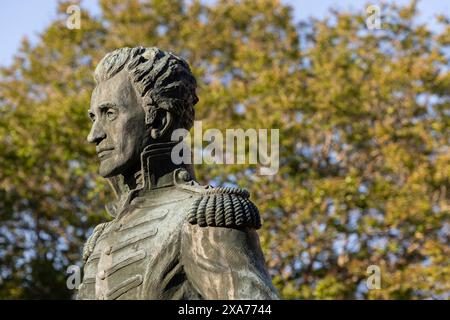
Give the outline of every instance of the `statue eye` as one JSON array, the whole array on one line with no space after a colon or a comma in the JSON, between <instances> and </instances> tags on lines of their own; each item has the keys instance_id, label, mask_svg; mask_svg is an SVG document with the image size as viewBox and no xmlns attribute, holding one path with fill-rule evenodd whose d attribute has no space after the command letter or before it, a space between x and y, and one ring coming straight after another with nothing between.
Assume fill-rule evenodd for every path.
<instances>
[{"instance_id":1,"label":"statue eye","mask_svg":"<svg viewBox=\"0 0 450 320\"><path fill-rule=\"evenodd\" d=\"M95 122L95 115L93 113L89 113L88 115L91 121L94 122Z\"/></svg>"},{"instance_id":2,"label":"statue eye","mask_svg":"<svg viewBox=\"0 0 450 320\"><path fill-rule=\"evenodd\" d=\"M114 120L116 118L116 114L115 110L111 109L108 109L106 113L106 116L108 120Z\"/></svg>"}]
</instances>

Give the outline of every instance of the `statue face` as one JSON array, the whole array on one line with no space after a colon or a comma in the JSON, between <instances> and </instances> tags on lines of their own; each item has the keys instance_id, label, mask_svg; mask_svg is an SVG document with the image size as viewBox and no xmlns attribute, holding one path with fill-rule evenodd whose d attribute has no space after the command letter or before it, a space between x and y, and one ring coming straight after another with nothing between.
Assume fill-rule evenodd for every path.
<instances>
[{"instance_id":1,"label":"statue face","mask_svg":"<svg viewBox=\"0 0 450 320\"><path fill-rule=\"evenodd\" d=\"M89 115L93 122L91 130L87 138L89 142L96 144L96 151L100 161L99 174L106 178L121 174L126 175L129 170L139 163L142 150L148 140L148 135L145 124L145 116L143 108L141 106L141 100L136 93L129 79L126 71L123 70L113 77L103 82L99 83L92 93Z\"/></svg>"}]
</instances>

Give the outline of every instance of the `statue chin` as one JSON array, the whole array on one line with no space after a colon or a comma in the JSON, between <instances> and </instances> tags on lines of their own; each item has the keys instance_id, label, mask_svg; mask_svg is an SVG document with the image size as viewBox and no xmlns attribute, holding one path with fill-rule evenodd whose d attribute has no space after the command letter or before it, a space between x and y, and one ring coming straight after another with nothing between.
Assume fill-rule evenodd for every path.
<instances>
[{"instance_id":1,"label":"statue chin","mask_svg":"<svg viewBox=\"0 0 450 320\"><path fill-rule=\"evenodd\" d=\"M109 158L101 161L99 168L99 174L104 178L110 178L121 174L125 176L134 174L131 169L134 168L134 164L139 160L133 159L126 161L118 161L114 158Z\"/></svg>"},{"instance_id":2,"label":"statue chin","mask_svg":"<svg viewBox=\"0 0 450 320\"><path fill-rule=\"evenodd\" d=\"M111 178L111 177L119 175L123 170L124 165L118 164L114 161L113 160L115 159L106 159L102 161L101 160L99 167L99 174L104 178Z\"/></svg>"},{"instance_id":3,"label":"statue chin","mask_svg":"<svg viewBox=\"0 0 450 320\"><path fill-rule=\"evenodd\" d=\"M117 175L116 173L115 175L115 170L109 166L103 165L105 164L100 164L99 169L99 175L100 175L104 178L110 178Z\"/></svg>"}]
</instances>

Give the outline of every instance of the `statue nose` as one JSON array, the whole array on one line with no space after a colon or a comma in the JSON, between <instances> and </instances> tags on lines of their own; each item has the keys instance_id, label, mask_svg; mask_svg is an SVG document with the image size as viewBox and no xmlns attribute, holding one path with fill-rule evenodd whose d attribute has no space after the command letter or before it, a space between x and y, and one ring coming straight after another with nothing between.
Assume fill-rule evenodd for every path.
<instances>
[{"instance_id":1,"label":"statue nose","mask_svg":"<svg viewBox=\"0 0 450 320\"><path fill-rule=\"evenodd\" d=\"M87 137L87 141L90 143L94 143L98 144L101 141L106 137L106 133L105 133L101 124L97 121L95 122L94 122L90 132L88 136Z\"/></svg>"}]
</instances>

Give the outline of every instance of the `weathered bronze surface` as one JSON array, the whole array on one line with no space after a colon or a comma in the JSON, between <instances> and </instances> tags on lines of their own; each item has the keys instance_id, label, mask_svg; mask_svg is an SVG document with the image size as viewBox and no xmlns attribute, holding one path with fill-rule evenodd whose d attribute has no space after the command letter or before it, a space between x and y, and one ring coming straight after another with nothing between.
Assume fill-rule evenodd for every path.
<instances>
[{"instance_id":1,"label":"weathered bronze surface","mask_svg":"<svg viewBox=\"0 0 450 320\"><path fill-rule=\"evenodd\" d=\"M195 92L196 83L186 62L173 54L154 48L121 48L105 56L94 71L97 85L92 95L89 115L93 123L87 140L95 145L100 162L99 173L109 181L117 197L116 201L105 206L113 219L96 227L84 247L83 258L85 263L83 281L78 292L78 299L277 299L278 295L267 272L256 229L261 225L258 210L250 200L248 192L239 188L201 186L196 182L192 166L176 165L171 161L171 151L176 142L170 141L171 133L178 128L191 129L194 118L194 106L198 100Z\"/></svg>"}]
</instances>

